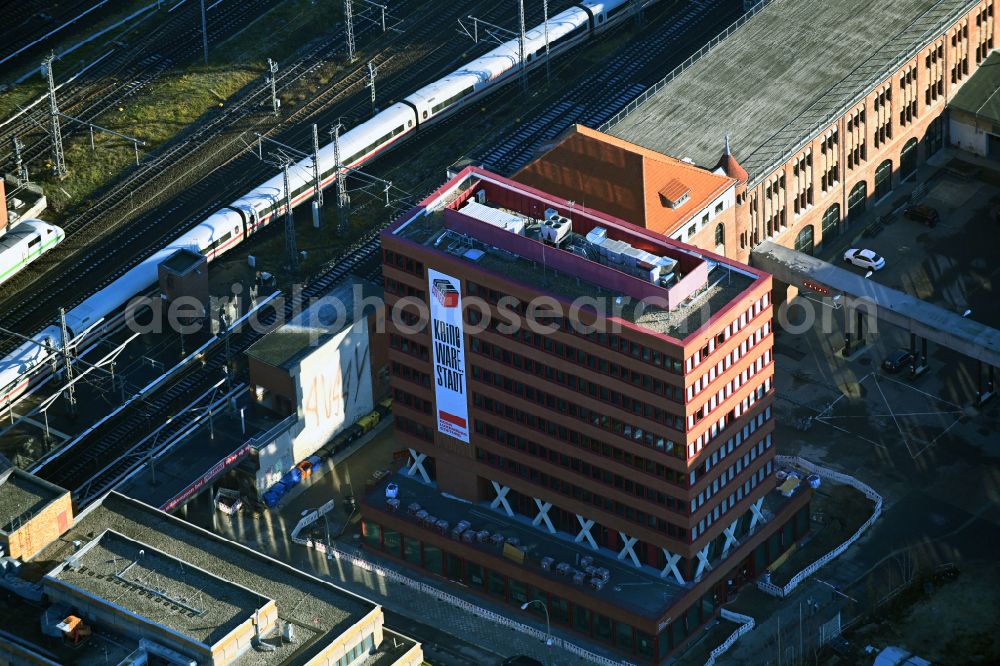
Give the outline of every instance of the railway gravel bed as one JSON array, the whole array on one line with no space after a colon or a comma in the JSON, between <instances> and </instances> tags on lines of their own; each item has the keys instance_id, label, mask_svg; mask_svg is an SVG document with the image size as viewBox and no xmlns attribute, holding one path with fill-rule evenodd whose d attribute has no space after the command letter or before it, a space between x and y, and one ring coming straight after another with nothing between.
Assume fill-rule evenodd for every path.
<instances>
[{"instance_id":1,"label":"railway gravel bed","mask_svg":"<svg viewBox=\"0 0 1000 666\"><path fill-rule=\"evenodd\" d=\"M108 43L108 54L83 75L58 90L57 98L61 112L86 121L97 122L101 115L139 93L169 69L196 59L202 52L200 12L198 2L186 2L168 15L163 21L144 34L142 39L128 45ZM0 126L0 162L6 165L13 160L12 137L17 135L24 145L22 160L29 166L50 156L52 142L42 130L48 127L48 103L44 102ZM273 4L268 0L224 0L206 15L210 44L218 41L241 30ZM61 126L64 141L75 133L84 131L83 126L64 119ZM59 72L58 60L54 66L58 73L57 79L71 77L73 72Z\"/></svg>"},{"instance_id":2,"label":"railway gravel bed","mask_svg":"<svg viewBox=\"0 0 1000 666\"><path fill-rule=\"evenodd\" d=\"M260 106L271 99L264 83L209 121L119 182L88 210L65 223L68 241L4 286L11 296L0 302L5 314L4 326L29 335L54 317L59 306L70 307L120 275L194 223L243 194L254 185L273 175L273 168L245 151L247 144L255 140L254 131L272 135L286 144L303 146L311 142L311 122L326 125L341 117L365 118L369 115L370 95L363 85L366 62L358 62L342 79L332 82L309 102L276 120ZM434 37L452 29L450 24L422 21L389 39L369 56L399 74L384 73L378 90L380 99L400 98L458 62L468 44L454 39L442 40L442 46L428 47ZM280 69L278 82L291 84L323 58L338 57L342 43L338 32L291 65ZM485 0L455 4L451 9L455 19L472 11L483 13L491 9ZM395 6L393 11L410 19L420 16L420 3L410 0ZM419 72L406 66L418 60L422 64ZM356 35L360 38L367 28L359 25ZM50 278L57 270L60 277L56 282Z\"/></svg>"},{"instance_id":3,"label":"railway gravel bed","mask_svg":"<svg viewBox=\"0 0 1000 666\"><path fill-rule=\"evenodd\" d=\"M609 117L630 101L614 85L648 86L662 75L662 68L652 63L669 51L668 60L682 61L687 53L696 49L702 42L693 31L684 31L685 26L699 27L699 34L710 36L737 17L719 9L725 0L707 0L698 4L699 11L682 13L676 17L681 26L649 27L636 39L613 56L614 67L594 67L553 106L551 101L542 103L551 108L567 108L561 105L572 100L579 108L561 117L541 115L517 129L517 143L502 145L486 152L506 171L514 170L538 144L556 135L572 123L587 118L596 123L601 116ZM137 403L135 410L110 421L74 447L78 452L69 452L54 459L38 470L42 477L68 488L77 490L78 500L95 495L94 488L110 488L149 452L135 448L136 433L165 422L185 399L217 381L225 361L224 353L220 350L208 355L205 363L148 399ZM306 299L319 295L352 272L374 280L380 279L379 226L368 233L305 286L301 296ZM397 156L402 160L420 149L420 145L461 122L461 113L435 130L398 149ZM261 334L256 331L244 331L230 338L231 352L235 355L248 348ZM413 184L429 189L440 182L440 176L413 178ZM99 469L100 460L121 459L109 467ZM374 169L385 175L394 169ZM294 304L286 303L287 316ZM179 419L177 428L183 427L184 421ZM629 69L629 62L640 63ZM238 376L235 381L243 381L246 377Z\"/></svg>"}]
</instances>

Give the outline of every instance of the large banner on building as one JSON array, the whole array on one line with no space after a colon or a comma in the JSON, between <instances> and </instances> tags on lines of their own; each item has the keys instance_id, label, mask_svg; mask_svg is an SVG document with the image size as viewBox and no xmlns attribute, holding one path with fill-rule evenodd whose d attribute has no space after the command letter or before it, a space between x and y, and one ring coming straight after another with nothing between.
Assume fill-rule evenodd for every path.
<instances>
[{"instance_id":1,"label":"large banner on building","mask_svg":"<svg viewBox=\"0 0 1000 666\"><path fill-rule=\"evenodd\" d=\"M458 279L428 268L428 285L431 323L433 339L434 378L438 428L441 433L469 443L468 413L460 283Z\"/></svg>"}]
</instances>

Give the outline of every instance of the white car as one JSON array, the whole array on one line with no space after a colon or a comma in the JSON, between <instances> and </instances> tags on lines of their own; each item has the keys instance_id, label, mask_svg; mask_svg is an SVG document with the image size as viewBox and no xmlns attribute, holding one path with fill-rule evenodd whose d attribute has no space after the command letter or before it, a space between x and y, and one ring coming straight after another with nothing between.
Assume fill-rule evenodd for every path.
<instances>
[{"instance_id":1,"label":"white car","mask_svg":"<svg viewBox=\"0 0 1000 666\"><path fill-rule=\"evenodd\" d=\"M849 262L859 267L877 271L881 269L885 266L885 259L873 251L868 249L859 249L853 248L846 251L843 256L844 262Z\"/></svg>"}]
</instances>

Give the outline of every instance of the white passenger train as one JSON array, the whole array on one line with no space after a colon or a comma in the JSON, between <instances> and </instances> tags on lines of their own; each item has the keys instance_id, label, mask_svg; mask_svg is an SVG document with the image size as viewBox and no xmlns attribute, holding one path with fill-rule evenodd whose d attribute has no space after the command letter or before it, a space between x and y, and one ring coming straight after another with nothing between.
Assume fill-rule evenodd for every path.
<instances>
[{"instance_id":1,"label":"white passenger train","mask_svg":"<svg viewBox=\"0 0 1000 666\"><path fill-rule=\"evenodd\" d=\"M97 335L124 324L130 298L151 288L157 280L157 265L177 249L186 248L202 252L210 262L284 213L283 176L277 175L217 212L66 313L67 327L77 347ZM514 38L446 76L422 88L342 135L339 142L344 164L351 167L362 164L426 126L471 103L519 74L520 42ZM645 0L584 1L548 19L549 51L555 56L626 18L633 3ZM58 326L47 327L0 362L0 414L47 371L43 367L27 376L28 371L43 363L61 342L61 332ZM309 197L315 192L311 157L291 166L289 175L293 207ZM525 57L528 68L538 64L545 49L544 25L526 31ZM336 178L333 144L319 150L320 175L324 187Z\"/></svg>"},{"instance_id":2,"label":"white passenger train","mask_svg":"<svg viewBox=\"0 0 1000 666\"><path fill-rule=\"evenodd\" d=\"M59 244L65 236L61 228L36 219L26 219L8 229L0 238L0 284L4 283L25 267Z\"/></svg>"}]
</instances>

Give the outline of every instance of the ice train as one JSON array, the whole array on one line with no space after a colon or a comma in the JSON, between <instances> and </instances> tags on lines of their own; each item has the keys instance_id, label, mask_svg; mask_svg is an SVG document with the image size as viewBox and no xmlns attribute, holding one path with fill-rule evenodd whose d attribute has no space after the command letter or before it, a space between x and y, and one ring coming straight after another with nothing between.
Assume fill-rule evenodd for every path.
<instances>
[{"instance_id":1,"label":"ice train","mask_svg":"<svg viewBox=\"0 0 1000 666\"><path fill-rule=\"evenodd\" d=\"M73 343L80 348L94 337L124 324L129 299L152 288L157 279L157 265L180 248L202 251L210 262L284 214L283 175L277 175L213 214L66 313L67 326ZM340 137L342 164L353 167L363 163L415 133L485 95L520 74L520 40L514 38L385 109ZM626 19L637 0L609 0L602 2L581 2L547 20L550 53L556 55ZM28 372L45 362L62 341L59 326L46 327L0 362L0 414L47 372L47 367ZM290 167L289 179L293 207L313 195L315 183L311 156ZM544 23L526 32L524 49L527 68L539 64L545 48ZM324 188L336 178L336 165L332 143L318 151L320 178Z\"/></svg>"}]
</instances>

